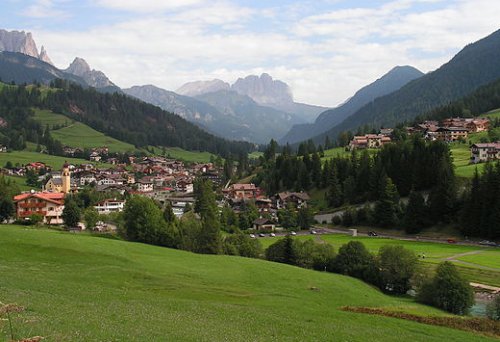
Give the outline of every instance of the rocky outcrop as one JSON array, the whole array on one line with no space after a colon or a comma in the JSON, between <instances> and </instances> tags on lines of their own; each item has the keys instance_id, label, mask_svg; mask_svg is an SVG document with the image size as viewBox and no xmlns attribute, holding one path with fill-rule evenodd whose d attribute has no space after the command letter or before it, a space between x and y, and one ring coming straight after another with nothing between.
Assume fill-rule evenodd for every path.
<instances>
[{"instance_id":1,"label":"rocky outcrop","mask_svg":"<svg viewBox=\"0 0 500 342\"><path fill-rule=\"evenodd\" d=\"M187 83L182 86L175 91L178 94L192 97L214 92L222 90L229 90L231 85L219 79L215 79L210 81L196 81Z\"/></svg>"},{"instance_id":2,"label":"rocky outcrop","mask_svg":"<svg viewBox=\"0 0 500 342\"><path fill-rule=\"evenodd\" d=\"M261 105L284 107L292 103L293 103L293 96L290 87L285 83L278 80L274 80L268 73L264 73L260 76L251 75L244 78L239 78L230 88L240 94L248 96Z\"/></svg>"},{"instance_id":3,"label":"rocky outcrop","mask_svg":"<svg viewBox=\"0 0 500 342\"><path fill-rule=\"evenodd\" d=\"M93 87L98 88L117 87L114 83L110 81L104 73L100 71L91 69L88 63L84 59L76 57L69 67L64 71L71 74L81 77L87 84Z\"/></svg>"},{"instance_id":4,"label":"rocky outcrop","mask_svg":"<svg viewBox=\"0 0 500 342\"><path fill-rule=\"evenodd\" d=\"M30 32L27 33L23 31L8 31L0 29L0 51L4 51L20 53L39 59L49 64L53 65L44 47L43 46L40 53L39 53L35 42Z\"/></svg>"}]
</instances>

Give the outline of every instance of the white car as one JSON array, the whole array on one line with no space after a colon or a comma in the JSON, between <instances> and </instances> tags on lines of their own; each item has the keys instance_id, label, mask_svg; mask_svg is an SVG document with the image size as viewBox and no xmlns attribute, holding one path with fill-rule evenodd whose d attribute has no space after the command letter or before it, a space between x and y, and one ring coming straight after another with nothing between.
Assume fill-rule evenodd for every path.
<instances>
[{"instance_id":1,"label":"white car","mask_svg":"<svg viewBox=\"0 0 500 342\"><path fill-rule=\"evenodd\" d=\"M270 236L271 237L275 237L276 236L275 233L270 233L269 237Z\"/></svg>"},{"instance_id":2,"label":"white car","mask_svg":"<svg viewBox=\"0 0 500 342\"><path fill-rule=\"evenodd\" d=\"M255 238L257 237L253 234L248 235L251 237L249 238Z\"/></svg>"},{"instance_id":3,"label":"white car","mask_svg":"<svg viewBox=\"0 0 500 342\"><path fill-rule=\"evenodd\" d=\"M298 234L294 231L292 231L291 230L290 235L295 236Z\"/></svg>"}]
</instances>

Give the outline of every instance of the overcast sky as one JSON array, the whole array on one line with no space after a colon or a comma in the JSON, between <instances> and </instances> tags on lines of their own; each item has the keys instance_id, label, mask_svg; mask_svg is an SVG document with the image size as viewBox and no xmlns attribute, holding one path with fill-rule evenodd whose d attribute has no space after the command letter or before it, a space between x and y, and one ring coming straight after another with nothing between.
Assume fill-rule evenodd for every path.
<instances>
[{"instance_id":1,"label":"overcast sky","mask_svg":"<svg viewBox=\"0 0 500 342\"><path fill-rule=\"evenodd\" d=\"M397 65L412 65L424 72L432 71L447 61L463 47L499 29L500 1L484 0L446 0L356 1L328 0L297 1L233 0L0 0L0 19L4 28L31 31L39 47L44 45L56 66L64 69L77 56L84 58L93 68L105 72L109 78L122 88L134 85L153 84L173 91L186 82L217 78L230 82L247 75L265 72L288 83L292 88L296 101L329 106L337 106L361 87L372 82Z\"/></svg>"}]
</instances>

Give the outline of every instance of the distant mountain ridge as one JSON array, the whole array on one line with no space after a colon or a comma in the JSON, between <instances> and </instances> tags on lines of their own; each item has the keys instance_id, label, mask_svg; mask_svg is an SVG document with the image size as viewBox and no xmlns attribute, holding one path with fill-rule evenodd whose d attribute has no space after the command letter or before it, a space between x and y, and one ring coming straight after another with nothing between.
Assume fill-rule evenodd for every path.
<instances>
[{"instance_id":1,"label":"distant mountain ridge","mask_svg":"<svg viewBox=\"0 0 500 342\"><path fill-rule=\"evenodd\" d=\"M341 123L324 133L314 137L313 141L322 142L327 135L331 138L335 138L340 132L348 130L356 130L359 126L367 124L377 127L383 126L390 127L428 112L433 109L451 102L471 93L478 88L500 78L500 30L497 31L482 39L466 46L448 62L436 70L410 82L397 91L376 99L361 108Z\"/></svg>"},{"instance_id":2,"label":"distant mountain ridge","mask_svg":"<svg viewBox=\"0 0 500 342\"><path fill-rule=\"evenodd\" d=\"M343 121L363 106L379 97L390 93L399 89L411 81L420 77L424 74L414 67L408 66L397 66L375 81L357 91L354 96L338 107L328 110L320 114L313 124L303 124L295 126L279 141L282 143L295 143L309 139L317 135L327 131Z\"/></svg>"},{"instance_id":3,"label":"distant mountain ridge","mask_svg":"<svg viewBox=\"0 0 500 342\"><path fill-rule=\"evenodd\" d=\"M226 88L194 97L185 96L150 85L145 86L136 86L122 90L127 94L135 97L178 115L217 135L231 139L235 139L260 143L266 143L278 134L284 134L295 122L301 122L301 119L292 114L280 111L270 107L261 106L247 96L239 94Z\"/></svg>"},{"instance_id":4,"label":"distant mountain ridge","mask_svg":"<svg viewBox=\"0 0 500 342\"><path fill-rule=\"evenodd\" d=\"M324 107L294 102L291 89L285 82L278 80L274 80L268 73L264 73L259 76L253 75L246 76L245 78L238 78L232 85L219 79L215 79L210 81L197 81L186 83L175 91L179 94L194 97L223 90L231 90L237 92L238 94L248 96L258 104L262 106L269 107L301 117L306 122L312 122L322 112L329 108Z\"/></svg>"}]
</instances>

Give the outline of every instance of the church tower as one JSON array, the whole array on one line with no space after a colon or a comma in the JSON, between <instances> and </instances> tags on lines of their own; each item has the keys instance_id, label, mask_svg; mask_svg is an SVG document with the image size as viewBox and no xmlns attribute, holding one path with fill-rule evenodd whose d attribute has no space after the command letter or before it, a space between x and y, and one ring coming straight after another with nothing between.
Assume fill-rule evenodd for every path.
<instances>
[{"instance_id":1,"label":"church tower","mask_svg":"<svg viewBox=\"0 0 500 342\"><path fill-rule=\"evenodd\" d=\"M66 194L70 192L71 181L69 168L69 164L67 163L68 162L64 163L61 175L62 185L61 193L62 192Z\"/></svg>"}]
</instances>

